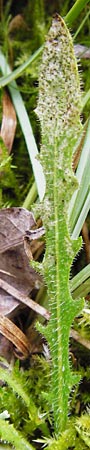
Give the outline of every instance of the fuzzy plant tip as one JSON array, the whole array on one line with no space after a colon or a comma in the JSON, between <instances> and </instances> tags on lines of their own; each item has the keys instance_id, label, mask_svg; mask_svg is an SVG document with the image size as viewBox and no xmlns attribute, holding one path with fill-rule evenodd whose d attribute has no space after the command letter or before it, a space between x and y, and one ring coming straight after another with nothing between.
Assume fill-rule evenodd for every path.
<instances>
[{"instance_id":1,"label":"fuzzy plant tip","mask_svg":"<svg viewBox=\"0 0 90 450\"><path fill-rule=\"evenodd\" d=\"M53 414L54 428L54 432L57 437L65 429L67 423L69 396L71 387L74 383L73 377L69 365L69 338L71 325L74 318L82 310L82 300L80 299L74 301L71 295L70 288L70 272L73 261L81 245L81 240L71 240L68 218L68 213L69 203L73 193L77 186L77 181L72 168L72 159L77 143L82 131L82 127L80 119L81 104L80 83L76 59L74 53L72 38L66 25L63 19L56 14L53 19L52 24L47 37L43 54L39 83L39 94L37 110L41 125L41 133L42 139L40 157L43 167L46 180L46 191L45 196L39 210L41 213L45 229L46 241L46 249L43 264L43 273L45 281L47 285L50 320L46 328L39 325L39 331L43 332L47 340L50 349L51 359L51 391L50 395L51 409Z\"/></svg>"}]
</instances>

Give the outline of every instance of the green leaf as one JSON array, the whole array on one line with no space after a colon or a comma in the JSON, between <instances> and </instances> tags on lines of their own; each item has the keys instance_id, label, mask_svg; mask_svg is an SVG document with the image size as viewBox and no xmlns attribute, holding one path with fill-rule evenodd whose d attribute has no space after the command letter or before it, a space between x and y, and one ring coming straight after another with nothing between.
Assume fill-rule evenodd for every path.
<instances>
[{"instance_id":1,"label":"green leaf","mask_svg":"<svg viewBox=\"0 0 90 450\"><path fill-rule=\"evenodd\" d=\"M9 422L2 419L0 419L0 435L1 439L14 445L16 450L34 450L34 447L30 444L29 444L27 440L23 438L22 434L17 430L14 428L13 424L9 424Z\"/></svg>"},{"instance_id":2,"label":"green leaf","mask_svg":"<svg viewBox=\"0 0 90 450\"><path fill-rule=\"evenodd\" d=\"M26 405L28 412L30 418L34 420L35 419L38 423L38 410L35 405L34 401L32 399L31 395L28 395L28 391L26 381L26 379L24 379L24 374L18 370L18 368L16 364L12 371L6 370L2 367L0 367L0 379L2 379L5 383L9 384L8 385L13 391L16 394L20 397L22 398Z\"/></svg>"},{"instance_id":3,"label":"green leaf","mask_svg":"<svg viewBox=\"0 0 90 450\"><path fill-rule=\"evenodd\" d=\"M76 148L77 141L82 132L82 127L80 119L81 105L81 98L79 77L71 36L62 18L56 14L50 29L45 46L42 62L39 84L39 95L37 111L41 124L42 138L40 157L46 177L46 193L40 208L46 235L46 250L43 263L43 275L47 286L50 317L49 324L45 327L41 327L41 331L45 336L49 345L52 364L51 367L51 390L50 394L51 402L51 409L53 410L54 428L57 438L60 434L66 428L68 412L68 401L72 383L72 374L70 370L68 355L70 329L73 319L81 312L83 305L82 299L74 301L70 292L70 282L69 284L71 265L74 257L81 247L81 239L73 241L71 238L68 223L68 210L71 197L77 186L77 181L72 169L72 162L73 154Z\"/></svg>"}]
</instances>

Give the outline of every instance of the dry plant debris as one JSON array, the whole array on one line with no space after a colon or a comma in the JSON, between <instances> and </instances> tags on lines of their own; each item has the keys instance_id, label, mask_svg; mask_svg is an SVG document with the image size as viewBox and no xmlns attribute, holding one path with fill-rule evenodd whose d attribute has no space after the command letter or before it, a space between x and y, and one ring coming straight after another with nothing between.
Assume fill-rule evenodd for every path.
<instances>
[{"instance_id":1,"label":"dry plant debris","mask_svg":"<svg viewBox=\"0 0 90 450\"><path fill-rule=\"evenodd\" d=\"M13 321L15 321L17 316L23 308L29 308L35 312L42 315L45 319L49 319L49 314L47 310L42 306L38 304L29 296L34 289L36 293L40 287L42 283L42 279L40 275L30 266L30 254L33 259L31 248L29 254L29 259L26 252L26 241L27 235L31 243L35 236L35 240L44 233L43 227L41 227L41 231L37 229L38 230L31 230L35 225L35 221L32 213L28 211L23 208L4 208L0 210L0 252L1 256L0 261L0 271L1 275L0 282L0 333L10 341L11 341L20 353L20 357L26 358L31 351L30 341L21 330L17 326ZM2 347L2 335L1 337L1 349Z\"/></svg>"},{"instance_id":2,"label":"dry plant debris","mask_svg":"<svg viewBox=\"0 0 90 450\"><path fill-rule=\"evenodd\" d=\"M11 100L10 97L6 91L4 91L3 99L2 103L3 109L2 122L1 126L0 135L2 138L5 145L8 150L9 155L10 154L12 149L14 139L16 130L16 127L17 123L15 110ZM0 149L0 153L2 153L1 147Z\"/></svg>"}]
</instances>

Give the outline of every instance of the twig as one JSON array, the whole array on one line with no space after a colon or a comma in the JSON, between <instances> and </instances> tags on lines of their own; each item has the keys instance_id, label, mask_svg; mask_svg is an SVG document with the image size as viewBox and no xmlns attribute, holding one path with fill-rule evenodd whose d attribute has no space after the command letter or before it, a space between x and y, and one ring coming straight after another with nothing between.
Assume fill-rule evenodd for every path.
<instances>
[{"instance_id":1,"label":"twig","mask_svg":"<svg viewBox=\"0 0 90 450\"><path fill-rule=\"evenodd\" d=\"M85 347L90 350L90 340L84 339L86 338L81 337L77 331L73 329L71 329L70 333L70 337L71 337Z\"/></svg>"},{"instance_id":2,"label":"twig","mask_svg":"<svg viewBox=\"0 0 90 450\"><path fill-rule=\"evenodd\" d=\"M4 289L7 292L18 300L22 303L23 303L34 311L42 316L47 320L49 320L50 316L50 313L42 306L33 301L32 299L27 296L23 295L20 291L13 287L9 284L3 280L1 278L0 281L0 288Z\"/></svg>"}]
</instances>

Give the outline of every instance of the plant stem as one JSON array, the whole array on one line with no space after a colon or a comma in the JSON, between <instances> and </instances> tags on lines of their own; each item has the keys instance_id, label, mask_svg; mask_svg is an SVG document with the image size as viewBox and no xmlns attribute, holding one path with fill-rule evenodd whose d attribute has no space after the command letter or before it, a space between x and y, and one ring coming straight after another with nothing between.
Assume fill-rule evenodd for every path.
<instances>
[{"instance_id":1,"label":"plant stem","mask_svg":"<svg viewBox=\"0 0 90 450\"><path fill-rule=\"evenodd\" d=\"M23 207L30 210L30 208L35 201L37 197L37 193L36 182L33 182L32 186L29 191L23 203Z\"/></svg>"}]
</instances>

